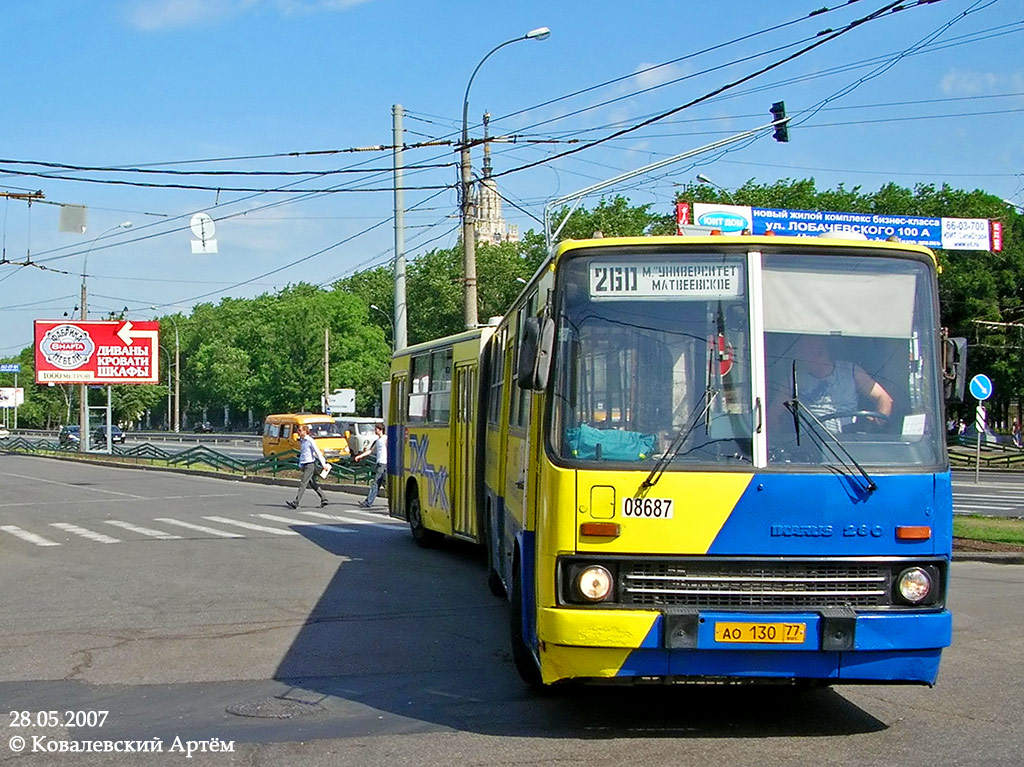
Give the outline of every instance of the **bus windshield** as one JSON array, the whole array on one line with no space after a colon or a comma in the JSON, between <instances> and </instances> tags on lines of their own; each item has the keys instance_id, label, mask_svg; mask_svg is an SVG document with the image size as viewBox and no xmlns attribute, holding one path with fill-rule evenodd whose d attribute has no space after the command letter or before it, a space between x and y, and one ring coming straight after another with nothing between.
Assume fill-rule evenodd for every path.
<instances>
[{"instance_id":1,"label":"bus windshield","mask_svg":"<svg viewBox=\"0 0 1024 767\"><path fill-rule=\"evenodd\" d=\"M939 383L933 341L935 309L929 266L911 259L839 255L823 249L823 253L701 254L664 251L656 258L582 253L563 262L556 290L557 343L554 362L551 449L563 462L666 462L669 468L693 465L739 468L754 465L783 470L796 465L835 464L837 445L857 462L877 466L938 465L942 459ZM750 283L751 262L761 280Z\"/></svg>"},{"instance_id":2,"label":"bus windshield","mask_svg":"<svg viewBox=\"0 0 1024 767\"><path fill-rule=\"evenodd\" d=\"M745 256L710 256L681 258L677 255L637 265L621 257L577 258L565 263L561 278L554 416L557 453L567 460L654 460L675 442L675 462L750 464L752 451L749 326Z\"/></svg>"}]
</instances>

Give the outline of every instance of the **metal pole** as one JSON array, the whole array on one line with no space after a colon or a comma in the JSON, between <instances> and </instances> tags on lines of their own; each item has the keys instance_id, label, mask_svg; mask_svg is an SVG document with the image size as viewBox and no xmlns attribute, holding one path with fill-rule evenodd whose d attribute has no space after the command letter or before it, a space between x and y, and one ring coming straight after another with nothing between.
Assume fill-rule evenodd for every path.
<instances>
[{"instance_id":1,"label":"metal pole","mask_svg":"<svg viewBox=\"0 0 1024 767\"><path fill-rule=\"evenodd\" d=\"M180 432L180 346L178 328L174 320L175 334L175 388L174 429L175 433Z\"/></svg>"},{"instance_id":2,"label":"metal pole","mask_svg":"<svg viewBox=\"0 0 1024 767\"><path fill-rule=\"evenodd\" d=\"M130 228L133 224L129 221L125 221L102 232L93 239L86 252L83 261L80 300L80 319L84 321L87 317L87 289L86 285L88 257L96 242L110 232L123 228ZM88 406L88 389L85 383L79 385L80 398L79 411L79 449L84 452L88 450L88 423L89 419Z\"/></svg>"},{"instance_id":3,"label":"metal pole","mask_svg":"<svg viewBox=\"0 0 1024 767\"><path fill-rule=\"evenodd\" d=\"M464 116L462 147L460 155L462 206L462 234L464 254L464 325L466 329L476 328L478 322L478 303L475 244L475 231L471 193L471 157L466 134L466 121Z\"/></svg>"},{"instance_id":4,"label":"metal pole","mask_svg":"<svg viewBox=\"0 0 1024 767\"><path fill-rule=\"evenodd\" d=\"M393 347L396 351L407 347L406 267L405 256L404 221L403 155L404 135L402 120L404 112L402 106L397 104L393 106L394 164L395 253L394 262L394 300Z\"/></svg>"},{"instance_id":5,"label":"metal pole","mask_svg":"<svg viewBox=\"0 0 1024 767\"><path fill-rule=\"evenodd\" d=\"M330 394L329 381L329 327L325 327L324 332L324 391L323 410L326 414L329 410L328 398Z\"/></svg>"},{"instance_id":6,"label":"metal pole","mask_svg":"<svg viewBox=\"0 0 1024 767\"><path fill-rule=\"evenodd\" d=\"M466 329L472 329L478 326L477 286L475 227L473 203L471 194L472 176L470 147L468 135L468 113L470 88L477 73L490 56L505 46L524 40L534 39L542 40L550 36L550 30L544 26L529 32L525 35L503 42L491 49L479 62L470 77L466 87L463 104L460 157L462 234L464 254L464 323Z\"/></svg>"}]
</instances>

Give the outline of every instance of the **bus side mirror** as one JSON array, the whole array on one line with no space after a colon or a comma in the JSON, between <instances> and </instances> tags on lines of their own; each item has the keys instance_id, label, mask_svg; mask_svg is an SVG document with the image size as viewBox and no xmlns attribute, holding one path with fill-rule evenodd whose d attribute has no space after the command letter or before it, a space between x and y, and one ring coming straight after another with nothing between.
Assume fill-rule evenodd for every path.
<instances>
[{"instance_id":1,"label":"bus side mirror","mask_svg":"<svg viewBox=\"0 0 1024 767\"><path fill-rule=\"evenodd\" d=\"M944 396L947 402L963 402L966 382L967 358L967 338L951 338L945 337L942 343Z\"/></svg>"},{"instance_id":2,"label":"bus side mirror","mask_svg":"<svg viewBox=\"0 0 1024 767\"><path fill-rule=\"evenodd\" d=\"M529 317L524 323L520 344L516 377L518 385L525 389L540 391L546 388L549 376L554 336L554 321L549 318Z\"/></svg>"}]
</instances>

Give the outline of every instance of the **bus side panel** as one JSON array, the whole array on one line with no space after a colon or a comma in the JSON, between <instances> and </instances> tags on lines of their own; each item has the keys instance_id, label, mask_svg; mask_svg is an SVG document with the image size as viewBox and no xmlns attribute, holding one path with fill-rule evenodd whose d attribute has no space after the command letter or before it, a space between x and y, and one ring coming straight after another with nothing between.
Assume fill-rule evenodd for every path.
<instances>
[{"instance_id":1,"label":"bus side panel","mask_svg":"<svg viewBox=\"0 0 1024 767\"><path fill-rule=\"evenodd\" d=\"M404 452L405 474L416 483L423 524L428 529L448 535L452 535L451 459L450 428L446 425L435 426L411 425L407 429L407 438Z\"/></svg>"}]
</instances>

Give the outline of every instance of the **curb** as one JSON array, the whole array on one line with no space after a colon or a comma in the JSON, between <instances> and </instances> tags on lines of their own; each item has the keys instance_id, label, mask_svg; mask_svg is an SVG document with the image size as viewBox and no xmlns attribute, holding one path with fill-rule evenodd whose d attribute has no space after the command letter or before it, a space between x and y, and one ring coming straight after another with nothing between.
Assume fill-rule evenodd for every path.
<instances>
[{"instance_id":1,"label":"curb","mask_svg":"<svg viewBox=\"0 0 1024 767\"><path fill-rule=\"evenodd\" d=\"M1024 564L1024 552L1007 552L963 551L965 552L954 551L952 560L954 564L960 562L983 562L1008 565L1020 565Z\"/></svg>"}]
</instances>

